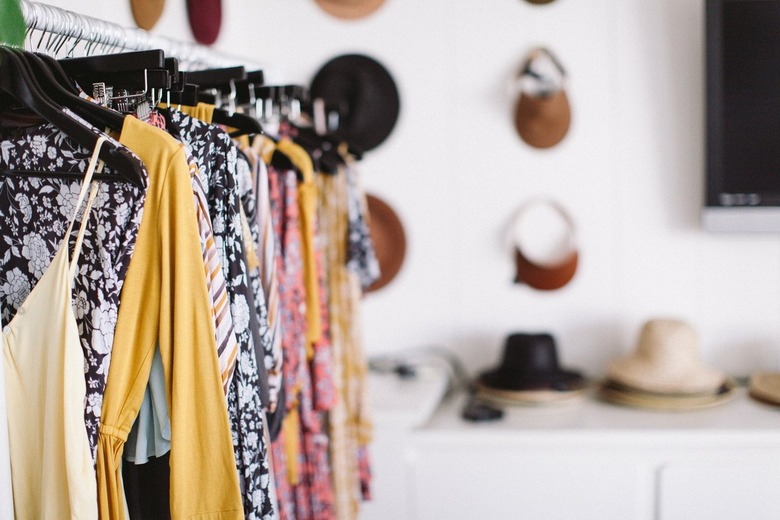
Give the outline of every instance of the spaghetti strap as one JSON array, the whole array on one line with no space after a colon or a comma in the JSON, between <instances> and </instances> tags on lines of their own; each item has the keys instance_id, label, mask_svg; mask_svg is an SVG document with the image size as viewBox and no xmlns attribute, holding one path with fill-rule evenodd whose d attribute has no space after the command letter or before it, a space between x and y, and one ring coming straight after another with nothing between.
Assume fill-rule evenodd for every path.
<instances>
[{"instance_id":1,"label":"spaghetti strap","mask_svg":"<svg viewBox=\"0 0 780 520\"><path fill-rule=\"evenodd\" d=\"M80 207L86 195L88 189L91 187L88 200L82 218L71 260L69 264L69 275L71 280L73 279L79 259L90 211L94 200L99 190L99 184L91 181L96 170L102 170L103 162L98 159L99 154L102 144L108 139L104 136L100 136L97 142L89 163L75 207L73 216L72 217L65 236L66 242L70 235Z\"/></svg>"}]
</instances>

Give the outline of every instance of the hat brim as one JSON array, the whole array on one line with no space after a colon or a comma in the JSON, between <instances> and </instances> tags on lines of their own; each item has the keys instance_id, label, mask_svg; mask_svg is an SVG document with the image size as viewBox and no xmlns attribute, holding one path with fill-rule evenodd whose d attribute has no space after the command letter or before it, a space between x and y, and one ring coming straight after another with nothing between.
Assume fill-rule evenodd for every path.
<instances>
[{"instance_id":1,"label":"hat brim","mask_svg":"<svg viewBox=\"0 0 780 520\"><path fill-rule=\"evenodd\" d=\"M580 387L572 388L564 390L542 389L536 390L502 390L489 387L477 381L476 386L478 396L488 400L497 404L520 405L529 404L533 405L566 402L577 400L585 396L587 392L587 383Z\"/></svg>"},{"instance_id":2,"label":"hat brim","mask_svg":"<svg viewBox=\"0 0 780 520\"><path fill-rule=\"evenodd\" d=\"M553 147L562 141L569 131L571 120L571 110L567 94L564 89L560 89L549 96L532 96L522 92L516 103L514 114L514 123L516 131L523 140L532 147L543 149Z\"/></svg>"},{"instance_id":3,"label":"hat brim","mask_svg":"<svg viewBox=\"0 0 780 520\"><path fill-rule=\"evenodd\" d=\"M749 395L755 399L772 405L780 406L780 373L760 373L751 375L749 385Z\"/></svg>"},{"instance_id":4,"label":"hat brim","mask_svg":"<svg viewBox=\"0 0 780 520\"><path fill-rule=\"evenodd\" d=\"M683 395L679 394L669 395L631 390L620 384L616 385L608 379L599 386L598 394L601 399L611 403L633 407L651 409L672 411L677 410L686 410L706 408L719 405L729 401L735 397L738 384L733 378L726 378L719 387L709 394Z\"/></svg>"},{"instance_id":5,"label":"hat brim","mask_svg":"<svg viewBox=\"0 0 780 520\"><path fill-rule=\"evenodd\" d=\"M723 383L726 378L726 373L703 365L698 365L686 368L654 365L643 359L634 355L630 355L610 362L607 371L608 378L616 382L631 388L647 392L671 394L686 394L709 393L716 391Z\"/></svg>"},{"instance_id":6,"label":"hat brim","mask_svg":"<svg viewBox=\"0 0 780 520\"><path fill-rule=\"evenodd\" d=\"M336 0L315 0L316 4L324 11L330 15L341 19L352 20L365 17L373 13L381 7L385 0L367 0L359 2L349 1L348 2Z\"/></svg>"},{"instance_id":7,"label":"hat brim","mask_svg":"<svg viewBox=\"0 0 780 520\"><path fill-rule=\"evenodd\" d=\"M479 386L489 389L501 391L525 391L552 390L562 392L577 390L584 388L587 384L585 379L581 373L572 371L560 370L553 372L542 372L524 374L499 368L494 370L483 372L476 381Z\"/></svg>"},{"instance_id":8,"label":"hat brim","mask_svg":"<svg viewBox=\"0 0 780 520\"><path fill-rule=\"evenodd\" d=\"M380 277L366 289L366 293L376 291L386 286L397 276L403 264L406 251L406 239L403 225L394 210L383 200L373 195L367 194L368 220L371 238L373 242L376 255L380 268Z\"/></svg>"}]
</instances>

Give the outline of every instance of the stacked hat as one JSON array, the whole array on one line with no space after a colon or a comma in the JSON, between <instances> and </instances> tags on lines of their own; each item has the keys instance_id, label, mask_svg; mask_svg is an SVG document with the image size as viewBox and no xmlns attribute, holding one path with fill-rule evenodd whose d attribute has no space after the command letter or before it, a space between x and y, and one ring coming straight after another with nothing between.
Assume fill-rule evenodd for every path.
<instances>
[{"instance_id":1,"label":"stacked hat","mask_svg":"<svg viewBox=\"0 0 780 520\"><path fill-rule=\"evenodd\" d=\"M751 375L749 383L749 395L755 400L776 406L780 406L780 373L760 373Z\"/></svg>"},{"instance_id":2,"label":"stacked hat","mask_svg":"<svg viewBox=\"0 0 780 520\"><path fill-rule=\"evenodd\" d=\"M641 331L636 349L632 354L612 361L608 367L606 381L601 385L600 394L603 399L619 404L653 409L684 410L712 406L726 401L735 395L736 383L723 372L705 365L700 359L697 335L690 325L683 321L675 319L654 319L646 322Z\"/></svg>"},{"instance_id":3,"label":"stacked hat","mask_svg":"<svg viewBox=\"0 0 780 520\"><path fill-rule=\"evenodd\" d=\"M498 366L479 375L475 384L478 397L500 404L541 404L572 400L583 396L587 386L587 381L580 372L562 369L559 365L554 337L547 333L515 333L506 337L502 361Z\"/></svg>"}]
</instances>

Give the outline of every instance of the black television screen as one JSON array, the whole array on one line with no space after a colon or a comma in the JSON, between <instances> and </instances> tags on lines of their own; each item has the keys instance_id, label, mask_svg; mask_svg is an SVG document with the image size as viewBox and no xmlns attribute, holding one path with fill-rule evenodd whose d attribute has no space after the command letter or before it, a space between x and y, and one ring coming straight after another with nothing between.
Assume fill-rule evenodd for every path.
<instances>
[{"instance_id":1,"label":"black television screen","mask_svg":"<svg viewBox=\"0 0 780 520\"><path fill-rule=\"evenodd\" d=\"M706 176L706 202L703 217L704 228L725 231L780 231L780 0L706 0L707 155Z\"/></svg>"}]
</instances>

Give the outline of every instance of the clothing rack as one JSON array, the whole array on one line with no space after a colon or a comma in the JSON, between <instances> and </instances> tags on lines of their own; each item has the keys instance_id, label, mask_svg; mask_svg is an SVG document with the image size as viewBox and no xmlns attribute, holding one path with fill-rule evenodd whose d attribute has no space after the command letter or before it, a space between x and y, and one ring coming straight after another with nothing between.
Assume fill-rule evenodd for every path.
<instances>
[{"instance_id":1,"label":"clothing rack","mask_svg":"<svg viewBox=\"0 0 780 520\"><path fill-rule=\"evenodd\" d=\"M65 49L71 55L78 45L84 43L84 54L161 49L168 56L178 57L183 69L190 70L244 65L250 68L264 68L260 65L248 63L246 59L228 56L205 46L193 43L179 41L150 33L141 29L124 27L120 25L46 4L25 0L20 1L27 28L28 40L34 39L32 33L39 31L40 35L37 43L38 51L46 37L45 50L56 53ZM27 44L35 47L31 42Z\"/></svg>"}]
</instances>

